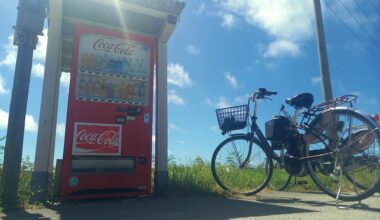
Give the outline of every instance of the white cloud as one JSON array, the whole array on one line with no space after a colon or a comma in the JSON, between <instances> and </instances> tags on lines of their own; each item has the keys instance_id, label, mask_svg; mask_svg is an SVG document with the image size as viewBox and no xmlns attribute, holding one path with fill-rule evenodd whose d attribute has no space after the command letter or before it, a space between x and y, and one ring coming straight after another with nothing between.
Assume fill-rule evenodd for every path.
<instances>
[{"instance_id":1,"label":"white cloud","mask_svg":"<svg viewBox=\"0 0 380 220\"><path fill-rule=\"evenodd\" d=\"M228 73L225 73L225 77L230 85L232 87L236 89L239 88L239 84L235 76L233 76L230 72L226 72Z\"/></svg>"},{"instance_id":2,"label":"white cloud","mask_svg":"<svg viewBox=\"0 0 380 220\"><path fill-rule=\"evenodd\" d=\"M311 1L287 0L268 0L264 1L260 0L220 0L219 3L226 11L232 12L245 18L248 23L263 29L276 38L289 39L300 39L308 37L313 33L313 6Z\"/></svg>"},{"instance_id":3,"label":"white cloud","mask_svg":"<svg viewBox=\"0 0 380 220\"><path fill-rule=\"evenodd\" d=\"M47 29L43 29L44 36L38 36L38 42L36 48L33 52L33 60L37 63L33 65L34 71L32 69L32 73L36 76L42 78L43 74L43 71L41 75L41 67L45 61L45 58L47 46L47 39L48 41L47 33ZM10 68L10 69L14 69L15 67L17 55L17 46L13 46L13 39L14 35L9 35L7 44L3 46L5 51L5 57L0 60L0 66L6 66Z\"/></svg>"},{"instance_id":4,"label":"white cloud","mask_svg":"<svg viewBox=\"0 0 380 220\"><path fill-rule=\"evenodd\" d=\"M2 47L4 47L5 55L5 57L0 60L0 66L6 66L12 69L15 67L17 54L17 47L13 45L13 35L9 35L11 36L8 36L8 43Z\"/></svg>"},{"instance_id":5,"label":"white cloud","mask_svg":"<svg viewBox=\"0 0 380 220\"><path fill-rule=\"evenodd\" d=\"M184 105L185 102L184 101L177 93L176 90L169 90L168 95L168 103L171 103L177 105Z\"/></svg>"},{"instance_id":6,"label":"white cloud","mask_svg":"<svg viewBox=\"0 0 380 220\"><path fill-rule=\"evenodd\" d=\"M234 15L230 13L225 13L221 12L220 15L221 19L222 17L222 22L221 26L228 29L232 29L236 23L236 20Z\"/></svg>"},{"instance_id":7,"label":"white cloud","mask_svg":"<svg viewBox=\"0 0 380 220\"><path fill-rule=\"evenodd\" d=\"M8 121L9 113L4 111L5 110L0 109L0 129L7 129Z\"/></svg>"},{"instance_id":8,"label":"white cloud","mask_svg":"<svg viewBox=\"0 0 380 220\"><path fill-rule=\"evenodd\" d=\"M44 29L43 32L43 36L38 36L38 42L36 48L34 52L34 54L33 58L38 61L45 61L47 45L48 37L47 33L47 29Z\"/></svg>"},{"instance_id":9,"label":"white cloud","mask_svg":"<svg viewBox=\"0 0 380 220\"><path fill-rule=\"evenodd\" d=\"M65 133L66 124L64 123L58 123L56 127L56 132L58 136L64 137Z\"/></svg>"},{"instance_id":10,"label":"white cloud","mask_svg":"<svg viewBox=\"0 0 380 220\"><path fill-rule=\"evenodd\" d=\"M189 73L185 71L184 67L182 65L178 64L169 63L168 68L168 83L171 84L172 84L181 88L185 87L189 87L193 85L195 83L190 79L189 74Z\"/></svg>"},{"instance_id":11,"label":"white cloud","mask_svg":"<svg viewBox=\"0 0 380 220\"><path fill-rule=\"evenodd\" d=\"M311 80L311 81L313 85L317 85L321 83L321 77L319 76L317 77L313 77Z\"/></svg>"},{"instance_id":12,"label":"white cloud","mask_svg":"<svg viewBox=\"0 0 380 220\"><path fill-rule=\"evenodd\" d=\"M6 87L6 81L4 77L3 77L1 73L0 74L0 95L8 94L9 92L9 91Z\"/></svg>"},{"instance_id":13,"label":"white cloud","mask_svg":"<svg viewBox=\"0 0 380 220\"><path fill-rule=\"evenodd\" d=\"M270 35L274 37L276 41L284 40L298 44L303 40L310 38L313 33L313 7L311 1L287 0L268 0L264 1L260 0L215 0L216 4L223 9L223 13L231 13L235 15L243 17L248 23L262 29ZM298 54L294 54L294 50L283 50L283 52L290 52L291 57Z\"/></svg>"},{"instance_id":14,"label":"white cloud","mask_svg":"<svg viewBox=\"0 0 380 220\"><path fill-rule=\"evenodd\" d=\"M62 72L61 75L60 82L61 86L68 88L69 88L70 82L70 73L68 72Z\"/></svg>"},{"instance_id":15,"label":"white cloud","mask_svg":"<svg viewBox=\"0 0 380 220\"><path fill-rule=\"evenodd\" d=\"M245 96L239 96L232 99L233 100L227 98L223 96L220 96L216 101L212 101L211 99L206 97L204 100L205 103L209 106L215 108L224 108L236 105L241 105L246 104L249 96L251 96L248 94L243 95Z\"/></svg>"},{"instance_id":16,"label":"white cloud","mask_svg":"<svg viewBox=\"0 0 380 220\"><path fill-rule=\"evenodd\" d=\"M44 76L44 68L45 68L43 64L39 63L34 63L32 66L32 74L37 77L39 78L43 78Z\"/></svg>"},{"instance_id":17,"label":"white cloud","mask_svg":"<svg viewBox=\"0 0 380 220\"><path fill-rule=\"evenodd\" d=\"M213 103L211 99L206 97L204 100L204 103L210 106L213 106Z\"/></svg>"},{"instance_id":18,"label":"white cloud","mask_svg":"<svg viewBox=\"0 0 380 220\"><path fill-rule=\"evenodd\" d=\"M223 97L219 97L218 101L215 103L215 107L218 108L225 108L231 106L230 102L224 97L222 96Z\"/></svg>"},{"instance_id":19,"label":"white cloud","mask_svg":"<svg viewBox=\"0 0 380 220\"><path fill-rule=\"evenodd\" d=\"M194 45L190 44L186 46L186 49L188 53L193 54L198 54L202 51Z\"/></svg>"},{"instance_id":20,"label":"white cloud","mask_svg":"<svg viewBox=\"0 0 380 220\"><path fill-rule=\"evenodd\" d=\"M196 10L193 10L193 14L197 15L198 16L202 15L206 8L206 7L205 3L201 3Z\"/></svg>"},{"instance_id":21,"label":"white cloud","mask_svg":"<svg viewBox=\"0 0 380 220\"><path fill-rule=\"evenodd\" d=\"M38 128L38 126L33 116L27 114L25 120L25 130L29 132L33 132L33 133L37 132Z\"/></svg>"},{"instance_id":22,"label":"white cloud","mask_svg":"<svg viewBox=\"0 0 380 220\"><path fill-rule=\"evenodd\" d=\"M183 133L187 133L183 128L173 123L169 123L168 126L169 133L170 132L176 132Z\"/></svg>"},{"instance_id":23,"label":"white cloud","mask_svg":"<svg viewBox=\"0 0 380 220\"><path fill-rule=\"evenodd\" d=\"M295 43L290 41L284 40L279 40L277 41L271 42L268 47L266 52L265 52L263 56L266 57L279 57L289 55L293 57L294 57L300 54L300 50L299 46Z\"/></svg>"},{"instance_id":24,"label":"white cloud","mask_svg":"<svg viewBox=\"0 0 380 220\"><path fill-rule=\"evenodd\" d=\"M28 132L33 132L33 133L37 132L38 128L38 126L33 116L27 114L25 120L25 131ZM8 123L9 113L1 109L0 110L0 129L7 129L8 125Z\"/></svg>"}]
</instances>

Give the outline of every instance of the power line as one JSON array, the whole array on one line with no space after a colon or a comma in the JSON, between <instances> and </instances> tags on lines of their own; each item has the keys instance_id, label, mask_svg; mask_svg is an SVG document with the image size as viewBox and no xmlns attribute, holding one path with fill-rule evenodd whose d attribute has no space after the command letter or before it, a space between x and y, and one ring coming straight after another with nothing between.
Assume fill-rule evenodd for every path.
<instances>
[{"instance_id":1,"label":"power line","mask_svg":"<svg viewBox=\"0 0 380 220\"><path fill-rule=\"evenodd\" d=\"M380 58L371 50L370 49L367 44L365 44L363 40L351 29L337 13L325 0L324 2L325 4L328 8L340 21L354 36L355 37L356 37L358 41L362 43L362 44L366 49L373 57L379 61L380 61Z\"/></svg>"},{"instance_id":2,"label":"power line","mask_svg":"<svg viewBox=\"0 0 380 220\"><path fill-rule=\"evenodd\" d=\"M368 30L363 27L358 20L356 16L352 13L351 12L342 1L343 0L339 0L340 3L349 14L354 20L361 29L366 33L369 38L375 45L379 47L380 50L380 46L376 40L374 40L370 33L369 34Z\"/></svg>"},{"instance_id":3,"label":"power line","mask_svg":"<svg viewBox=\"0 0 380 220\"><path fill-rule=\"evenodd\" d=\"M370 19L366 16L366 12L364 10L356 0L353 0L356 6L359 8L363 15L363 17L365 17L369 22L374 29L374 30L379 31L380 31L380 29L378 29L371 19Z\"/></svg>"},{"instance_id":4,"label":"power line","mask_svg":"<svg viewBox=\"0 0 380 220\"><path fill-rule=\"evenodd\" d=\"M380 15L380 12L379 14L380 9L378 9L372 1L373 0L369 0L370 4L378 15Z\"/></svg>"}]
</instances>

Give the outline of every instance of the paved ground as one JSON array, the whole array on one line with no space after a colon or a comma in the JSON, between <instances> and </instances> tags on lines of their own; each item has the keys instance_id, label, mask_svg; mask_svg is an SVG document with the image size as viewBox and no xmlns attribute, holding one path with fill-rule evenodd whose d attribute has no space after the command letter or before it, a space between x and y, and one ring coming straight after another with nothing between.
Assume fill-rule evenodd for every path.
<instances>
[{"instance_id":1,"label":"paved ground","mask_svg":"<svg viewBox=\"0 0 380 220\"><path fill-rule=\"evenodd\" d=\"M362 204L347 202L340 203L344 208L336 208L334 199L322 194L279 192L274 192L269 194L256 197L231 198L213 197L177 197L155 198L140 198L105 200L90 200L78 202L66 202L62 204L43 209L35 210L19 210L0 214L0 218L5 219L67 219L71 220L80 219L89 219L93 220L102 219L272 219L306 219L310 220L315 219L330 219L337 220L342 219L346 220L353 219L357 220L374 219L380 219L380 195L376 195L363 201Z\"/></svg>"}]
</instances>

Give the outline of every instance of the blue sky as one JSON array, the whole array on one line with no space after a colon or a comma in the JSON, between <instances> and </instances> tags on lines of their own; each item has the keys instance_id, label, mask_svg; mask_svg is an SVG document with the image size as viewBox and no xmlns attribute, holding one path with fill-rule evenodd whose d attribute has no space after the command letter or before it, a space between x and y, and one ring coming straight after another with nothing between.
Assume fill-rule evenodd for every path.
<instances>
[{"instance_id":1,"label":"blue sky","mask_svg":"<svg viewBox=\"0 0 380 220\"><path fill-rule=\"evenodd\" d=\"M275 114L285 99L302 92L310 92L315 95L315 103L323 101L320 79L312 0L213 0L207 1L187 0L179 23L168 44L169 153L185 163L199 155L210 161L214 147L224 138L220 133L215 116L215 108L246 103L247 96L261 86L279 92L272 100L259 105L259 122L261 126ZM322 5L331 76L334 96L349 94L360 95L356 107L370 113L380 113L380 72L380 0L322 0ZM13 81L15 59L17 48L12 46L13 26L16 21L16 13L17 1L0 1L0 8L0 79L0 136L5 136ZM43 75L47 36L40 37L38 48L34 53L33 68L29 94L23 155L34 158L42 89ZM68 93L69 73L63 73L61 80L55 158L62 158Z\"/></svg>"}]
</instances>

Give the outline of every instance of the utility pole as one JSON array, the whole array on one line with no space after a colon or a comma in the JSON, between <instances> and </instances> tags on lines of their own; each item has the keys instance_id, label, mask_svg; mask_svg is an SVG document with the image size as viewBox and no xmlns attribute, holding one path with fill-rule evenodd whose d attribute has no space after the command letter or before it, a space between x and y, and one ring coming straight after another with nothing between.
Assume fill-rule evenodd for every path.
<instances>
[{"instance_id":1,"label":"utility pole","mask_svg":"<svg viewBox=\"0 0 380 220\"><path fill-rule=\"evenodd\" d=\"M321 78L323 93L325 101L329 100L333 98L331 80L329 70L327 51L326 46L324 30L322 16L321 8L320 4L320 0L313 0L314 4L314 8L316 24L317 40L319 57L321 74Z\"/></svg>"},{"instance_id":2,"label":"utility pole","mask_svg":"<svg viewBox=\"0 0 380 220\"><path fill-rule=\"evenodd\" d=\"M37 35L42 32L46 10L46 0L19 0L18 13L13 44L18 46L17 56L11 100L9 114L6 143L4 153L3 180L3 203L5 208L9 208L18 205L18 187L21 165L24 132L26 111L30 80L33 55L33 50L35 49L38 40Z\"/></svg>"}]
</instances>

